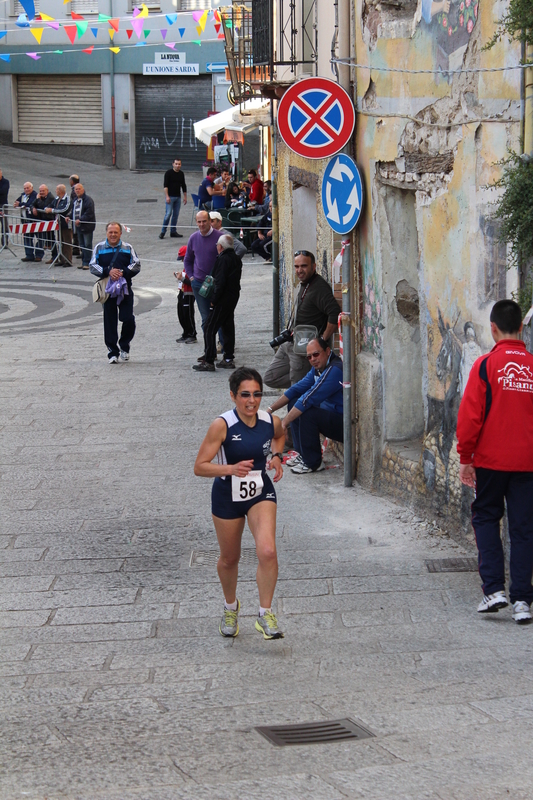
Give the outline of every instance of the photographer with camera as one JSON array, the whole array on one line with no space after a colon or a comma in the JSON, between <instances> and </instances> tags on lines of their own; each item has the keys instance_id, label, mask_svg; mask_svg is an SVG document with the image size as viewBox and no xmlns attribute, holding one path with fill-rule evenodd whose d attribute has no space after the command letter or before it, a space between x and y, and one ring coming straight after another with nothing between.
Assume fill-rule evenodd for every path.
<instances>
[{"instance_id":1,"label":"photographer with camera","mask_svg":"<svg viewBox=\"0 0 533 800\"><path fill-rule=\"evenodd\" d=\"M327 342L336 330L341 309L333 295L332 289L325 279L316 273L315 255L307 250L298 250L294 255L295 272L300 282L299 290L288 327L270 342L270 346L278 349L264 376L264 383L271 388L287 388L301 380L310 371L306 351L307 342L311 339L320 336Z\"/></svg>"}]
</instances>

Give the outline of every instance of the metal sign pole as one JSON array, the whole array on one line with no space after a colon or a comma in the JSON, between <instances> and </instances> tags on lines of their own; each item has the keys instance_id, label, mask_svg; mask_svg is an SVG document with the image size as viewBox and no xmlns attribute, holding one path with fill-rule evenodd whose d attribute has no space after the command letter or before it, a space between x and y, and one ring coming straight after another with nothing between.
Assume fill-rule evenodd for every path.
<instances>
[{"instance_id":1,"label":"metal sign pole","mask_svg":"<svg viewBox=\"0 0 533 800\"><path fill-rule=\"evenodd\" d=\"M351 238L343 243L344 249L342 260L342 308L343 314L342 318L343 334L343 440L344 462L344 487L350 487L353 481L352 460L352 389L351 378L352 364L351 313L352 304L351 299L352 289L351 274Z\"/></svg>"}]
</instances>

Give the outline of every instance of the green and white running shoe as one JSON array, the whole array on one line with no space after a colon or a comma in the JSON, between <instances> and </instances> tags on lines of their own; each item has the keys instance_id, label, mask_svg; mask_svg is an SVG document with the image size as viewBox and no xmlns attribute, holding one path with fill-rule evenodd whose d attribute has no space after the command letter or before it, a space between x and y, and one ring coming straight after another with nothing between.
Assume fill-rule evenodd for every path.
<instances>
[{"instance_id":1,"label":"green and white running shoe","mask_svg":"<svg viewBox=\"0 0 533 800\"><path fill-rule=\"evenodd\" d=\"M266 611L264 615L257 618L255 625L256 630L262 633L265 639L275 639L284 638L284 633L279 628L276 616L270 611Z\"/></svg>"},{"instance_id":2,"label":"green and white running shoe","mask_svg":"<svg viewBox=\"0 0 533 800\"><path fill-rule=\"evenodd\" d=\"M219 627L220 634L225 637L235 637L239 634L238 615L241 605L237 598L237 608L235 611L229 610L224 607L223 615Z\"/></svg>"}]
</instances>

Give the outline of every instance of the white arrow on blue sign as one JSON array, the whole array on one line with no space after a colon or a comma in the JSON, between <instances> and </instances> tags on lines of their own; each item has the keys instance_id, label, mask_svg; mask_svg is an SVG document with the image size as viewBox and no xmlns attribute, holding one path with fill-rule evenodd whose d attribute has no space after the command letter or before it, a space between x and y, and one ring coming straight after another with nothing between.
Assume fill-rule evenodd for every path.
<instances>
[{"instance_id":1,"label":"white arrow on blue sign","mask_svg":"<svg viewBox=\"0 0 533 800\"><path fill-rule=\"evenodd\" d=\"M224 72L227 66L227 62L214 62L206 64L206 70L211 73L218 72Z\"/></svg>"},{"instance_id":2,"label":"white arrow on blue sign","mask_svg":"<svg viewBox=\"0 0 533 800\"><path fill-rule=\"evenodd\" d=\"M345 234L351 231L358 222L361 212L363 200L363 192L362 183L359 171L354 161L348 156L341 153L331 159L325 171L322 184L322 203L325 215L329 225L336 233Z\"/></svg>"}]
</instances>

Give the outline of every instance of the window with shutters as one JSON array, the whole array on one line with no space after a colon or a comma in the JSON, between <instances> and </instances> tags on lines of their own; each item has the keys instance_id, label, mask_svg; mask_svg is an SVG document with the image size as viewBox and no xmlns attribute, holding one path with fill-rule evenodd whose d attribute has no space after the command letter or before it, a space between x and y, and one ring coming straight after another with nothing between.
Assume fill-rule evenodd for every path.
<instances>
[{"instance_id":1,"label":"window with shutters","mask_svg":"<svg viewBox=\"0 0 533 800\"><path fill-rule=\"evenodd\" d=\"M161 11L161 5L160 0L142 0L142 1L149 11ZM130 14L136 6L139 7L141 6L141 0L138 3L133 0L129 0L129 6L128 10Z\"/></svg>"},{"instance_id":2,"label":"window with shutters","mask_svg":"<svg viewBox=\"0 0 533 800\"><path fill-rule=\"evenodd\" d=\"M211 4L210 0L177 0L177 7L178 11L207 10L211 10Z\"/></svg>"},{"instance_id":3,"label":"window with shutters","mask_svg":"<svg viewBox=\"0 0 533 800\"><path fill-rule=\"evenodd\" d=\"M17 17L21 14L25 14L26 12L19 0L12 0L11 5L10 12L11 16L15 16ZM40 12L40 0L34 0L36 13Z\"/></svg>"},{"instance_id":4,"label":"window with shutters","mask_svg":"<svg viewBox=\"0 0 533 800\"><path fill-rule=\"evenodd\" d=\"M102 95L100 75L18 75L17 80L17 122L16 141L23 143L69 144L103 145Z\"/></svg>"},{"instance_id":5,"label":"window with shutters","mask_svg":"<svg viewBox=\"0 0 533 800\"><path fill-rule=\"evenodd\" d=\"M72 0L69 4L71 13L72 12L85 15L88 14L99 14L98 0Z\"/></svg>"}]
</instances>

